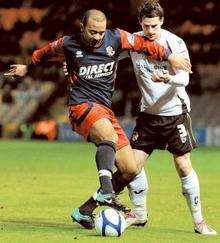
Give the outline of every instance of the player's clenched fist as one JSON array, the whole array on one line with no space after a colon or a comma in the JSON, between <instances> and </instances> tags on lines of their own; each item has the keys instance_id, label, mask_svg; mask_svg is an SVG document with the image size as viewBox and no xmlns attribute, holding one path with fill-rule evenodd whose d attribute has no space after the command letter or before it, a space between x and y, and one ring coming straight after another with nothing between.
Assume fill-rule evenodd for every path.
<instances>
[{"instance_id":1,"label":"player's clenched fist","mask_svg":"<svg viewBox=\"0 0 220 243\"><path fill-rule=\"evenodd\" d=\"M17 64L14 64L10 65L10 67L9 72L4 73L5 76L15 77L16 76L23 77L27 74L28 68L27 70L27 65Z\"/></svg>"}]
</instances>

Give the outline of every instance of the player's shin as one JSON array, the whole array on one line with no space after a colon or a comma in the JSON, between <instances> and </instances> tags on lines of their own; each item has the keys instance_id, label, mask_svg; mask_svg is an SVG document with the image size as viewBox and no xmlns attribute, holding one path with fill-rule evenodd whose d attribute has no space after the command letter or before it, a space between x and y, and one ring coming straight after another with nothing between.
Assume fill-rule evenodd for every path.
<instances>
[{"instance_id":1,"label":"player's shin","mask_svg":"<svg viewBox=\"0 0 220 243\"><path fill-rule=\"evenodd\" d=\"M124 190L125 187L129 185L128 184L134 179L132 178L127 178L125 179L122 174L118 169L113 175L112 177L112 181L113 189L116 195L117 195Z\"/></svg>"},{"instance_id":2,"label":"player's shin","mask_svg":"<svg viewBox=\"0 0 220 243\"><path fill-rule=\"evenodd\" d=\"M133 218L133 222L129 222L132 224L135 224L139 222L146 222L147 220L147 210L146 201L148 189L148 183L147 178L145 173L144 168L142 170L134 179L128 186L129 194L130 199L133 206L133 208L132 210L135 215L135 221Z\"/></svg>"},{"instance_id":3,"label":"player's shin","mask_svg":"<svg viewBox=\"0 0 220 243\"><path fill-rule=\"evenodd\" d=\"M200 192L199 180L198 179L196 172L192 169L189 174L185 177L183 177L181 178L182 186L182 191L187 201L188 206L192 215L192 216L194 223L201 222L203 219L201 211Z\"/></svg>"},{"instance_id":4,"label":"player's shin","mask_svg":"<svg viewBox=\"0 0 220 243\"><path fill-rule=\"evenodd\" d=\"M106 196L108 198L112 197L113 192L113 188L111 180L112 178L112 172L115 160L115 145L113 142L109 141L102 141L98 144L97 148L96 157L96 162L99 176L100 184L101 185L99 190L82 205L80 206L79 211L84 214L91 215L94 210L98 205L97 201L99 201L100 196L101 198L102 196L104 201Z\"/></svg>"},{"instance_id":5,"label":"player's shin","mask_svg":"<svg viewBox=\"0 0 220 243\"><path fill-rule=\"evenodd\" d=\"M113 188L111 178L112 180L112 172L115 160L115 145L113 142L109 141L103 141L98 144L98 146L96 156L96 160L99 176L99 177L101 188L102 193L106 194L113 193Z\"/></svg>"}]
</instances>

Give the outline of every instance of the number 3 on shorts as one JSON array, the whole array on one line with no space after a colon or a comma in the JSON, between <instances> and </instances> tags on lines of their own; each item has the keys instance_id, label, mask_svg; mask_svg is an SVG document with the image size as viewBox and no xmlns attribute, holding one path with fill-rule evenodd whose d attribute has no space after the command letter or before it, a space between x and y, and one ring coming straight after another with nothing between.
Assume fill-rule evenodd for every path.
<instances>
[{"instance_id":1,"label":"number 3 on shorts","mask_svg":"<svg viewBox=\"0 0 220 243\"><path fill-rule=\"evenodd\" d=\"M182 124L178 125L177 124L177 128L179 132L181 141L183 142L181 143L185 143L187 140L187 133L184 125Z\"/></svg>"}]
</instances>

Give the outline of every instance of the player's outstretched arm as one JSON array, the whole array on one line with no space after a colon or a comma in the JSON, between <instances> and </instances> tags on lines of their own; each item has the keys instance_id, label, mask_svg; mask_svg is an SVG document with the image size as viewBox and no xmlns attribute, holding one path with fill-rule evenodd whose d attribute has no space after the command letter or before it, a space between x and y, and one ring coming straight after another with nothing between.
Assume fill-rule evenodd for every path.
<instances>
[{"instance_id":1,"label":"player's outstretched arm","mask_svg":"<svg viewBox=\"0 0 220 243\"><path fill-rule=\"evenodd\" d=\"M60 38L59 40L49 43L40 49L35 51L34 52L32 56L32 60L30 64L29 65L15 64L10 65L10 67L9 71L4 74L5 76L14 77L16 76L23 77L28 73L30 73L35 67L43 62L51 60L53 60L54 57L62 57L62 59L64 55L63 52L63 38Z\"/></svg>"},{"instance_id":2,"label":"player's outstretched arm","mask_svg":"<svg viewBox=\"0 0 220 243\"><path fill-rule=\"evenodd\" d=\"M162 46L155 41L150 41L148 40L144 37L124 31L119 29L120 36L121 40L121 48L124 50L131 50L137 52L145 52L150 56L155 59L160 61L167 60L169 61L173 69L181 69L191 73L191 64L189 60L184 57L177 55L172 54L170 50L169 49Z\"/></svg>"},{"instance_id":3,"label":"player's outstretched arm","mask_svg":"<svg viewBox=\"0 0 220 243\"><path fill-rule=\"evenodd\" d=\"M16 77L16 76L20 77L24 77L27 74L28 70L27 65L17 64L13 64L9 66L11 67L10 68L8 72L4 73L4 76L12 77Z\"/></svg>"},{"instance_id":4,"label":"player's outstretched arm","mask_svg":"<svg viewBox=\"0 0 220 243\"><path fill-rule=\"evenodd\" d=\"M121 45L122 50L129 50L137 52L145 52L150 56L155 59L160 60L158 61L166 60L171 53L169 50L162 46L157 43L157 42L148 40L144 37L134 34L132 34L126 31L119 29L118 30L120 35Z\"/></svg>"}]
</instances>

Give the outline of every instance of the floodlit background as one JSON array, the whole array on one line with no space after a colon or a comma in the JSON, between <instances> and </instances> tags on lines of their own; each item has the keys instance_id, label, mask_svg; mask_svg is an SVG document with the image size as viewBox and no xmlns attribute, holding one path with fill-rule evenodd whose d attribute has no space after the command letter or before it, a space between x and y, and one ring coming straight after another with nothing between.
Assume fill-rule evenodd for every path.
<instances>
[{"instance_id":1,"label":"floodlit background","mask_svg":"<svg viewBox=\"0 0 220 243\"><path fill-rule=\"evenodd\" d=\"M78 206L98 188L98 180L95 161L95 145L81 142L81 138L70 130L66 102L68 82L64 76L61 63L50 63L39 69L31 76L20 79L5 78L3 75L13 63L29 63L32 52L46 43L79 30L79 22L86 9L95 8L104 11L109 19L108 23L109 27L117 27L133 32L140 30L137 18L137 6L142 1L136 0L5 0L0 0L0 242L26 243L56 243L78 242L83 243L102 243L167 242L220 242L219 235L213 237L203 236L194 233L191 218L181 191L181 187L170 154L165 151L155 151L146 165L149 183L149 224L143 229L132 227L126 230L120 239L100 238L94 230L89 231L72 222L69 216L73 208ZM199 175L200 181L203 214L209 225L220 234L220 195L219 191L220 157L220 31L219 23L220 0L163 0L161 2L165 9L165 20L164 27L174 32L184 39L189 49L193 67L190 84L187 88L192 102L192 116L194 132L201 146L192 153L193 166ZM131 62L128 58L119 63L113 107L129 137L134 126L140 99L140 95L133 72ZM120 197L126 204L130 204L126 190ZM48 143L45 139L54 141ZM39 138L45 140L33 140Z\"/></svg>"},{"instance_id":2,"label":"floodlit background","mask_svg":"<svg viewBox=\"0 0 220 243\"><path fill-rule=\"evenodd\" d=\"M97 8L105 12L109 20L108 27L118 27L133 32L140 30L136 14L140 0L108 0L104 1L98 0L77 1L27 0L5 1L0 1L0 91L1 103L0 114L1 138L23 138L27 139L35 137L36 133L38 138L66 140L80 140L78 136L70 131L70 127L68 123L67 108L65 104L68 84L63 74L60 63L49 64L43 68L39 68L32 77L28 76L23 79L15 80L3 78L3 73L8 69L10 64L17 63L26 63L30 61L31 54L35 49L52 40L79 30L79 22L86 9ZM219 22L220 2L216 0L191 0L167 1L160 1L165 9L165 22L164 27L173 31L185 40L189 49L194 71L188 89L192 103L192 116L194 131L198 141L203 145L220 145L220 46L219 39L220 33ZM116 84L113 109L120 119L125 130L130 136L134 123L134 118L138 111L140 96L132 69L131 61L128 59L120 62Z\"/></svg>"}]
</instances>

